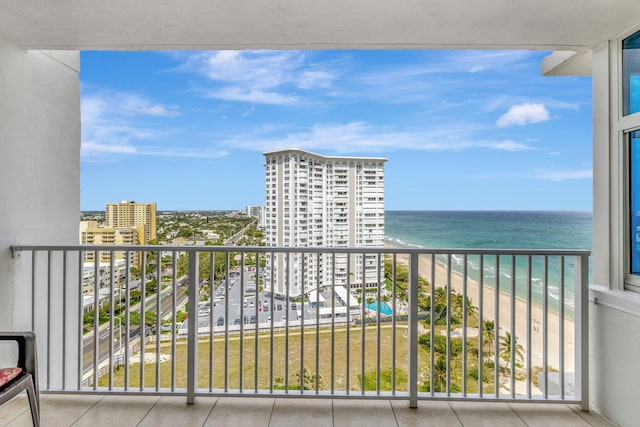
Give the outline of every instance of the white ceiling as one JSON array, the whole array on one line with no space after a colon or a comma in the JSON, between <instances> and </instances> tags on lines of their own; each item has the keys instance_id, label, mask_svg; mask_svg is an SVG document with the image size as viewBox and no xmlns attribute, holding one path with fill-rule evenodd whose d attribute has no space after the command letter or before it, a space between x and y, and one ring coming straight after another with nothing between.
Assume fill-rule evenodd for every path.
<instances>
[{"instance_id":1,"label":"white ceiling","mask_svg":"<svg viewBox=\"0 0 640 427\"><path fill-rule=\"evenodd\" d=\"M640 0L308 0L0 0L0 36L26 49L109 49L126 50L149 49L238 49L261 48L285 49L354 48L434 48L443 49L476 48L567 50L586 50L640 24Z\"/></svg>"}]
</instances>

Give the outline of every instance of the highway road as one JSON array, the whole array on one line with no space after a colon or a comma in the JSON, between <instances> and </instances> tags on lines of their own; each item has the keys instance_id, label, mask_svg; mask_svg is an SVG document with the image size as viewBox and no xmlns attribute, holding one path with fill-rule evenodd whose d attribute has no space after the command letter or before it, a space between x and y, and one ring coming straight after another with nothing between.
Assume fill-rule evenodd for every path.
<instances>
[{"instance_id":1,"label":"highway road","mask_svg":"<svg viewBox=\"0 0 640 427\"><path fill-rule=\"evenodd\" d=\"M267 323L273 318L274 323L285 322L287 309L291 321L299 320L303 309L305 319L315 319L315 310L310 309L308 305L294 302L287 303L283 297L274 297L273 306L271 302L271 296L263 292L256 294L256 273L247 266L243 274L230 279L228 287L225 292L225 286L219 285L214 291L214 307L204 307L210 295L201 295L198 317L199 327L208 327L213 321L213 327L222 326L227 322L231 325L247 324L255 322L262 323ZM98 350L98 362L105 360L109 357L109 346L112 339L114 344L114 353L118 352L120 344L124 345L126 341L126 331L124 325L118 328L119 322L115 321L113 335L109 330L108 325L104 325L99 329ZM93 334L83 339L83 374L92 371L95 352ZM161 294L161 319L171 314L173 297L168 290L164 289ZM176 307L180 306L187 298L186 292L187 288L185 281L180 280L185 286L176 286ZM145 311L155 311L157 300L156 295L147 297ZM135 326L129 330L129 343L139 337L141 327ZM132 307L133 312L140 312L140 305ZM146 327L145 332L155 331L155 324L153 328ZM228 299L227 316L225 312L225 299ZM186 330L187 326L185 321L180 329ZM242 277L245 286L239 285Z\"/></svg>"},{"instance_id":2,"label":"highway road","mask_svg":"<svg viewBox=\"0 0 640 427\"><path fill-rule=\"evenodd\" d=\"M102 361L109 357L109 345L112 339L114 343L114 353L118 351L118 346L121 341L123 346L126 341L126 330L123 323L121 328L118 321L114 321L114 332L112 337L107 324L103 325L99 328L98 349L98 362ZM92 334L83 339L83 372L85 374L93 369L94 353L94 335ZM173 297L168 290L164 289L161 293L161 319L171 314ZM186 286L176 286L176 305L177 307L187 299ZM146 298L145 311L155 311L157 299L155 294ZM129 331L129 335L130 341L139 336L141 328L138 326L132 326ZM140 304L131 310L140 313ZM149 333L151 328L145 327L145 333Z\"/></svg>"}]
</instances>

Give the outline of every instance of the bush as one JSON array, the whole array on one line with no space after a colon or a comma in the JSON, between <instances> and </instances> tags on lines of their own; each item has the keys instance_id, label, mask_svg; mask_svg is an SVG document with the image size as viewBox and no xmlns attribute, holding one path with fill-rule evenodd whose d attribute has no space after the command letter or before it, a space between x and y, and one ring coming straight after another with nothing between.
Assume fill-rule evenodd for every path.
<instances>
[{"instance_id":1,"label":"bush","mask_svg":"<svg viewBox=\"0 0 640 427\"><path fill-rule=\"evenodd\" d=\"M391 390L392 378L393 369L390 368L380 371L380 390ZM405 389L408 381L407 372L396 367L395 374L395 385L396 389ZM377 373L374 369L374 371L365 372L365 391L376 391ZM362 378L361 374L358 374L358 381L360 384Z\"/></svg>"},{"instance_id":2,"label":"bush","mask_svg":"<svg viewBox=\"0 0 640 427\"><path fill-rule=\"evenodd\" d=\"M439 334L434 336L434 351L439 354L446 355L447 349L447 337ZM462 338L451 338L450 343L449 353L452 358L458 356L462 351ZM430 333L426 333L419 336L419 343L425 350L431 351L430 344L431 346Z\"/></svg>"}]
</instances>

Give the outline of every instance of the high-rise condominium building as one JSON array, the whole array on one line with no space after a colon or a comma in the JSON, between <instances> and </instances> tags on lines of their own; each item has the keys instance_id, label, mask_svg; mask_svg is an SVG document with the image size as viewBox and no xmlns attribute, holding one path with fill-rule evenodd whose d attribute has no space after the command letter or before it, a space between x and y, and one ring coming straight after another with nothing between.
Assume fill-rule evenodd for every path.
<instances>
[{"instance_id":1,"label":"high-rise condominium building","mask_svg":"<svg viewBox=\"0 0 640 427\"><path fill-rule=\"evenodd\" d=\"M324 156L297 149L265 152L266 191L265 222L267 245L277 247L345 247L380 248L384 246L384 168L385 158L371 158ZM377 255L341 254L302 255L291 253L274 255L273 263L268 256L264 289L280 294L296 296L327 285L374 286L378 284L382 260Z\"/></svg>"},{"instance_id":2,"label":"high-rise condominium building","mask_svg":"<svg viewBox=\"0 0 640 427\"><path fill-rule=\"evenodd\" d=\"M134 228L140 225L144 226L144 232L138 236L138 244L146 244L151 240L156 239L156 203L151 203L145 204L132 201L123 201L119 203L106 204L105 215L105 227L110 228Z\"/></svg>"}]
</instances>

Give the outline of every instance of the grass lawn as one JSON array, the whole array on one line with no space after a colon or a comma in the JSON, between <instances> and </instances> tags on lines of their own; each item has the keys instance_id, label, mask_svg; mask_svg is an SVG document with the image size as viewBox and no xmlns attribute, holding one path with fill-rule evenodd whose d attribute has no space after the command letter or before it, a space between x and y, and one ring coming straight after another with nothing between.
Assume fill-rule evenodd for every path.
<instances>
[{"instance_id":1,"label":"grass lawn","mask_svg":"<svg viewBox=\"0 0 640 427\"><path fill-rule=\"evenodd\" d=\"M332 384L335 391L362 391L362 327L350 326L348 341L346 327L335 328L332 352L331 328L320 328L318 335L314 327L307 327L303 338L299 329L290 329L288 336L283 332L275 331L273 337L268 333L259 333L256 359L254 332L246 333L242 341L239 335L229 335L227 358L225 355L225 336L214 338L212 345L208 339L200 339L198 348L199 388L225 389L225 365L228 373L227 389L239 389L242 374L242 389L253 389L270 390L272 377L275 388L284 388L284 378L288 375L290 389L299 389L302 355L304 347L304 368L310 378L305 387L314 389L316 369L320 377L319 390L331 390ZM391 324L382 324L380 331L380 354L378 355L378 341L376 325L365 326L364 352L365 390L375 390L377 380L376 369L378 356L380 359L380 391L391 391L392 355L393 341ZM397 322L395 343L396 375L395 386L397 391L407 391L408 359L407 328L405 323ZM144 388L171 388L171 360L160 363L159 385L155 384L156 363L146 363L144 367ZM182 340L176 344L176 359L175 388L186 388L187 344ZM419 384L428 380L429 351L419 346ZM134 363L129 366L129 388L140 388L140 363ZM119 367L114 374L114 387L123 387L125 367ZM452 381L460 383L461 371L461 362L452 361ZM161 354L171 355L171 342L161 344ZM467 388L469 392L477 392L477 382L469 378ZM145 353L155 355L155 343L146 347ZM108 375L100 379L99 386L108 386ZM273 367L271 370L271 344L273 339ZM316 367L316 350L319 346L318 363ZM347 377L347 359L349 372ZM209 357L211 351L214 358Z\"/></svg>"}]
</instances>

